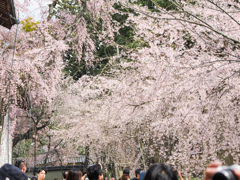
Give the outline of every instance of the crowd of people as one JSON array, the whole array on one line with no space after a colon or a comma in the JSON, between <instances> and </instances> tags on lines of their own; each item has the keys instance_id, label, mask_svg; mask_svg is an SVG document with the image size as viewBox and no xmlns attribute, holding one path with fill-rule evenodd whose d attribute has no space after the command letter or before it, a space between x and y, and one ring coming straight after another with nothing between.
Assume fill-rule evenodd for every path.
<instances>
[{"instance_id":1,"label":"crowd of people","mask_svg":"<svg viewBox=\"0 0 240 180\"><path fill-rule=\"evenodd\" d=\"M182 176L180 171L175 169L172 167L165 164L154 164L146 171L139 169L135 170L135 177L131 179L130 176L129 169L124 169L121 178L118 180L183 180ZM0 180L5 180L7 177L11 180L44 180L46 176L47 171L41 168L37 170L37 175L30 178L25 174L27 169L26 164L22 161L16 161L15 166L8 164L6 164L0 168ZM221 161L216 161L209 164L205 172L204 180L240 180L240 166L227 166L223 168L220 168L224 170L219 171L219 167L223 167ZM104 180L101 164L94 164L87 168L86 172L82 172L81 170L73 169L69 171L63 172L62 176L63 180ZM112 177L111 180L115 180Z\"/></svg>"}]
</instances>

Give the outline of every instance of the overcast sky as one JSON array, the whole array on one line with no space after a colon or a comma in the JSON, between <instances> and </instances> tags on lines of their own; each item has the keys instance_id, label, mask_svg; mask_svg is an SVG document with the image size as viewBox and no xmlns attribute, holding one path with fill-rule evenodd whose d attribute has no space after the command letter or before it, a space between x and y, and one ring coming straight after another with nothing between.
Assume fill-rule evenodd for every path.
<instances>
[{"instance_id":1,"label":"overcast sky","mask_svg":"<svg viewBox=\"0 0 240 180\"><path fill-rule=\"evenodd\" d=\"M49 4L53 1L49 0L19 0L20 4L24 5L28 10L28 13L19 11L19 9L16 9L16 14L18 17L18 10L19 12L19 17L20 15L19 19L21 20L27 17L31 17L35 19L37 21L41 20L41 15L40 17L41 11L41 6L46 10L48 10L48 4Z\"/></svg>"}]
</instances>

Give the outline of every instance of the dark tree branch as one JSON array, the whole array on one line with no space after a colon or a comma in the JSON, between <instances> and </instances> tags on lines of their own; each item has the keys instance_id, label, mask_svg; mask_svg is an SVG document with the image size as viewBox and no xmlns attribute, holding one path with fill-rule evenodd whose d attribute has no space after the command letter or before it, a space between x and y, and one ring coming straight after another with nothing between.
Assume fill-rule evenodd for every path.
<instances>
[{"instance_id":1,"label":"dark tree branch","mask_svg":"<svg viewBox=\"0 0 240 180\"><path fill-rule=\"evenodd\" d=\"M20 143L20 141L25 139L29 139L33 138L34 132L34 127L32 127L25 132L26 133L20 134L15 134L14 138L13 139L13 147L15 147L19 141ZM48 121L46 122L42 125L43 126L37 127L37 131L38 131L45 128L46 127L51 123Z\"/></svg>"},{"instance_id":2,"label":"dark tree branch","mask_svg":"<svg viewBox=\"0 0 240 180\"><path fill-rule=\"evenodd\" d=\"M50 151L51 143L51 136L48 136L49 140L48 146L48 150L46 156L44 160L44 164L48 163L47 162L48 156Z\"/></svg>"},{"instance_id":3,"label":"dark tree branch","mask_svg":"<svg viewBox=\"0 0 240 180\"><path fill-rule=\"evenodd\" d=\"M48 20L49 22L54 14L54 9L56 6L58 2L58 0L53 0L53 3L51 4L49 4L49 14L47 18L47 22Z\"/></svg>"}]
</instances>

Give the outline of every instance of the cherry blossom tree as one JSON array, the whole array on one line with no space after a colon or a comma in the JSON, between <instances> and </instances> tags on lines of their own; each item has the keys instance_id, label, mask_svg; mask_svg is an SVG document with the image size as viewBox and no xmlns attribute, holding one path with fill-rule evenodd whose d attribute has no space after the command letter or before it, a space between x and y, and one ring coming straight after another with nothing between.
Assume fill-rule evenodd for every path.
<instances>
[{"instance_id":1,"label":"cherry blossom tree","mask_svg":"<svg viewBox=\"0 0 240 180\"><path fill-rule=\"evenodd\" d=\"M146 167L153 163L158 162L170 163L176 167L183 170L185 174L200 173L208 162L217 158L222 160L226 163L238 163L239 144L237 143L239 138L239 111L238 101L239 91L238 84L239 70L238 66L239 60L239 18L238 14L239 3L232 1L219 2L215 1L170 1L176 5L177 10L167 10L159 6L157 2L152 1L157 11L123 0L122 6L133 10L139 14L128 12L119 12L129 16L127 23L135 28L135 40L142 40L139 42L148 42L147 46L119 52L117 56L113 57L111 63L112 69L109 75L93 77L85 76L75 83L68 82L68 86L62 96L59 92L59 113L56 118L59 123L66 146L89 145L92 150L92 158L103 157L120 165L128 162L133 169L143 163Z\"/></svg>"},{"instance_id":2,"label":"cherry blossom tree","mask_svg":"<svg viewBox=\"0 0 240 180\"><path fill-rule=\"evenodd\" d=\"M55 154L60 159L61 163L65 163L68 156L78 153L79 147L87 147L90 161L99 161L116 171L127 166L134 169L142 165L146 168L153 163L161 162L170 164L183 171L184 175L199 174L210 160L220 159L226 163L239 163L239 142L239 59L240 55L239 46L239 2L230 0L220 1L211 0L189 1L167 1L173 8L168 5L163 7L160 1L152 1L147 7L144 1L98 1L90 0L76 2L76 10L69 9L59 10L60 1L53 1L42 20L38 23L33 20L29 30L22 23L18 42L11 91L13 101L11 113L13 134L20 139L25 137L24 133L30 134L33 125L46 133L37 135L39 140L45 138L49 146L44 149L49 157ZM63 57L69 49L74 52L79 61L84 60L88 67L94 67L94 63L102 60L96 53L103 43L116 48L116 52L108 56L108 63L97 76L84 75L76 81L69 77L64 77L62 70L64 66ZM6 89L10 63L9 57L13 49L10 41L11 33L1 30L1 41L4 42L1 47L1 86L3 90L1 94L3 104L6 108ZM126 45L115 39L127 25L131 29L134 43ZM120 16L126 17L123 23L114 19L116 12ZM88 24L92 25L90 32ZM12 139L17 144L18 139ZM97 23L101 18L101 24Z\"/></svg>"},{"instance_id":3,"label":"cherry blossom tree","mask_svg":"<svg viewBox=\"0 0 240 180\"><path fill-rule=\"evenodd\" d=\"M101 18L106 28L110 23L109 16L104 16L105 9L109 8L106 14L113 9L111 4L106 4L99 1L89 1L87 4L85 1L77 3L79 7L84 6L84 9L79 8L79 15L73 14L68 10L58 12L61 18L56 16L52 18L51 7L49 13L44 9L41 11L43 12L41 21L37 22L30 18L23 19L20 28L16 50L11 88L11 109L10 116L12 120L11 124L13 139L13 146L15 146L21 141L25 139L38 138L39 143L44 138L44 134L40 135L40 132L44 132L55 123L49 120L55 114L54 103L55 97L61 81L64 77L62 70L64 66L63 59L64 52L69 49L70 44L72 49L76 49L80 52L82 47L85 46L84 57L89 67L94 63L94 52L96 47L86 29L87 23L83 17L84 13L88 11L93 21ZM13 45L11 39L14 35L14 31L7 31L1 28L1 38L2 44L1 55L2 59L1 64L1 82L2 86L1 97L2 102L1 109L1 117L3 118L7 112L7 108L8 104L6 100L7 94L7 80L9 76L10 64L10 55L13 50ZM103 31L104 36L111 36L113 30L110 28ZM17 8L23 8L19 2L15 2ZM83 53L78 53L80 59ZM57 143L52 147L56 148ZM93 30L97 26L93 25ZM35 134L38 130L38 136Z\"/></svg>"},{"instance_id":4,"label":"cherry blossom tree","mask_svg":"<svg viewBox=\"0 0 240 180\"><path fill-rule=\"evenodd\" d=\"M60 81L62 76L61 70L62 66L62 53L67 47L64 43L64 41L56 40L49 35L48 30L48 24L43 22L40 24L32 22L29 27L29 18L27 23L25 20L20 27L13 68L10 92L11 102L10 106L11 130L13 137L13 147L22 140L33 138L34 132L43 130L50 124L49 120L53 110L51 105L58 85L58 81ZM8 31L2 29L1 37L3 43L1 51L1 72L2 74L1 79L2 89L1 94L2 98L2 117L4 117L7 112L8 82L10 72L11 56L13 49L13 43L9 37L14 36L14 31Z\"/></svg>"}]
</instances>

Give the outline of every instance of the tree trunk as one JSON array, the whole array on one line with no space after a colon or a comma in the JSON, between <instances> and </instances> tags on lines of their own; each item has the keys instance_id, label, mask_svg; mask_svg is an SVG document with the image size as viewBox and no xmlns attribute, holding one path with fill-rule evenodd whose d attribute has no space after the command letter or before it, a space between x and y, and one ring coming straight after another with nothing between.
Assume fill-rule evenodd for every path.
<instances>
[{"instance_id":1,"label":"tree trunk","mask_svg":"<svg viewBox=\"0 0 240 180\"><path fill-rule=\"evenodd\" d=\"M89 146L86 146L85 149L85 159L84 166L86 169L89 165Z\"/></svg>"},{"instance_id":2,"label":"tree trunk","mask_svg":"<svg viewBox=\"0 0 240 180\"><path fill-rule=\"evenodd\" d=\"M1 138L0 151L1 156L0 157L0 166L1 166L6 163L12 164L12 142L11 137L9 133L9 123L8 125L9 121L7 114L4 119L2 134Z\"/></svg>"}]
</instances>

